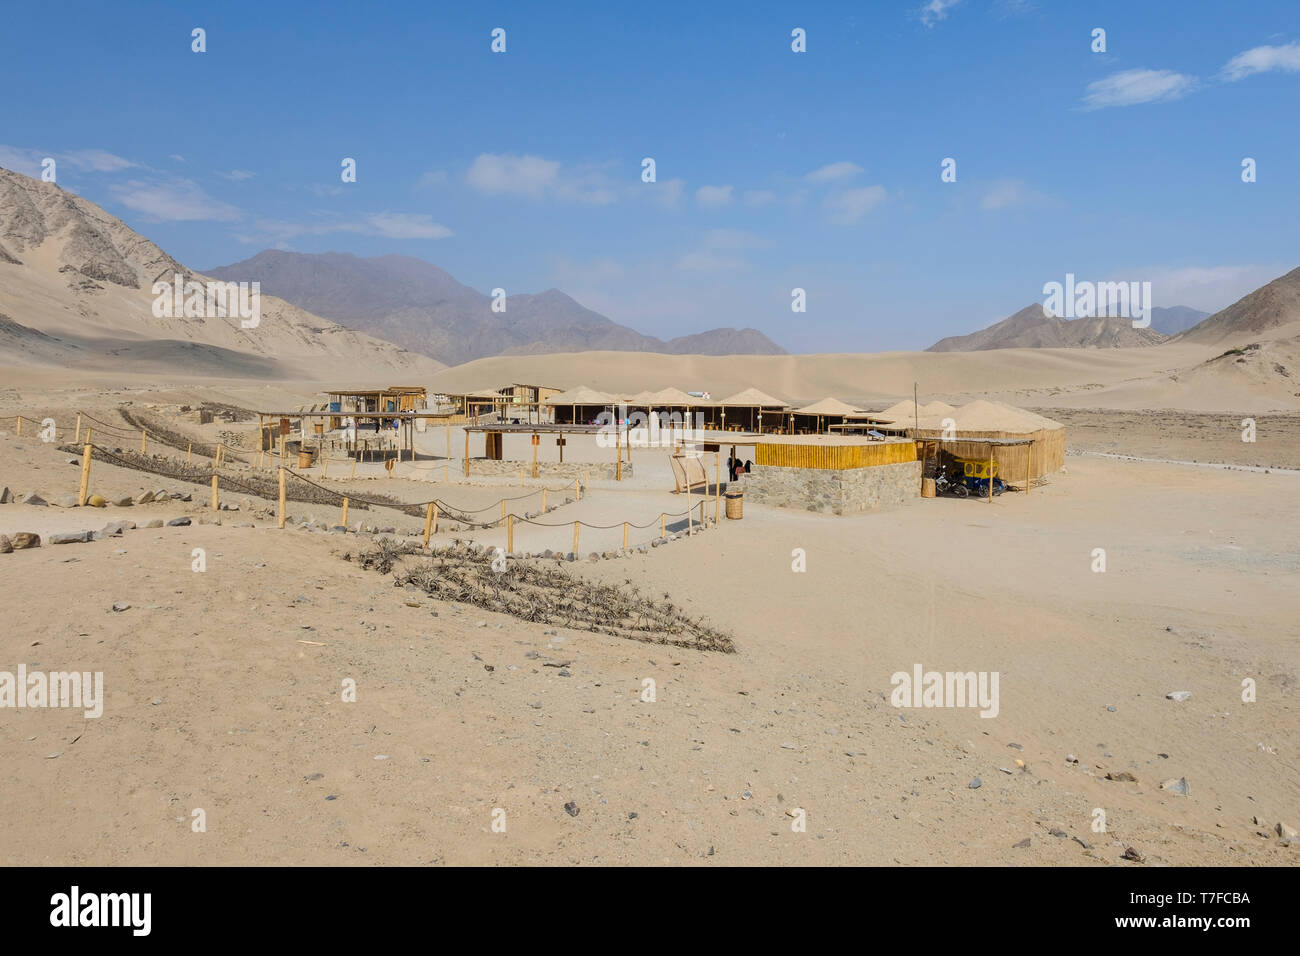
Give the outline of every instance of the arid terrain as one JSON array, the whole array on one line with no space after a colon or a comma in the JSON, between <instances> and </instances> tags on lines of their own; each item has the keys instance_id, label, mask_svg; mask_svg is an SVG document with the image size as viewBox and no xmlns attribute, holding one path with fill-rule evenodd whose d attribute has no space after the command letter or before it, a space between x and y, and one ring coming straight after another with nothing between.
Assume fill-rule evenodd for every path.
<instances>
[{"instance_id":1,"label":"arid terrain","mask_svg":"<svg viewBox=\"0 0 1300 956\"><path fill-rule=\"evenodd\" d=\"M1070 454L1066 470L1039 487L986 502L940 498L846 518L748 504L743 518L639 552L659 530L634 532L631 557L575 562L527 559L575 582L560 591L618 584L732 636L735 654L650 642L501 614L393 584L393 574L361 566L383 533L330 533L336 507L290 502L291 527L277 529L273 502L230 489L220 497L241 510L210 512L207 488L94 460L90 490L111 499L155 489L187 491L193 499L96 509L0 505L0 533L39 532L45 546L0 555L0 589L11 624L0 637L0 669L103 671L104 714L93 720L72 709L6 710L0 733L8 759L0 779L0 843L5 863L387 863L870 864L1293 865L1297 853L1274 829L1300 819L1296 691L1300 662L1300 482L1294 413L1259 415L1257 444L1241 443L1238 415L1043 409L1067 423L1071 450L1266 466L1270 473ZM79 409L130 450L130 431L118 408L168 419L182 403L251 408L311 400L312 385L235 382L171 386L25 370L0 396L0 486L51 498L77 491L77 456L62 450ZM629 486L593 480L580 502L554 491L549 511L516 549L568 551L571 520L611 524L680 509L645 453ZM324 483L347 493L486 508L548 482L443 478L433 455L381 478L377 465ZM1000 712L891 707L891 674L923 668L1000 673ZM421 519L389 509L364 509L348 519L417 537ZM445 521L432 544L504 544L500 529L473 531ZM51 545L53 532L98 529L123 518L142 526L88 543ZM57 442L13 433L18 414L58 422ZM197 440L251 426L222 422L189 428ZM579 550L618 549L617 530ZM805 551L807 572L792 571L793 550ZM206 571L192 571L194 548L205 549ZM1257 700L1242 701L1244 679L1256 681ZM191 526L143 527L186 515ZM1094 572L1096 548L1106 549L1106 572ZM194 810L203 809L206 832L193 832ZM176 464L184 451L150 448ZM1160 787L1185 778L1186 796Z\"/></svg>"}]
</instances>

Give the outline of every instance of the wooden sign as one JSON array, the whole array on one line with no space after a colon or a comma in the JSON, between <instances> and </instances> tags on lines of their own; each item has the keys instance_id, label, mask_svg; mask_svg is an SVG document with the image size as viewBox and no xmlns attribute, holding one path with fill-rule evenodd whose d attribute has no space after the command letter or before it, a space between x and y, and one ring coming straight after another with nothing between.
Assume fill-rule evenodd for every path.
<instances>
[{"instance_id":1,"label":"wooden sign","mask_svg":"<svg viewBox=\"0 0 1300 956\"><path fill-rule=\"evenodd\" d=\"M534 434L531 439L531 443L535 446L539 444L539 435Z\"/></svg>"}]
</instances>

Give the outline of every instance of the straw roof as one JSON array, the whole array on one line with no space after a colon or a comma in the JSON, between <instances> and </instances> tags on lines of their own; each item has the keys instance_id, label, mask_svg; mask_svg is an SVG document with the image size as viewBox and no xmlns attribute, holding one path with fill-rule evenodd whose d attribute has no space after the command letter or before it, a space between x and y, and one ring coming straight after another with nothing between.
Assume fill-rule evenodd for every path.
<instances>
[{"instance_id":1,"label":"straw roof","mask_svg":"<svg viewBox=\"0 0 1300 956\"><path fill-rule=\"evenodd\" d=\"M615 404L616 400L605 394L594 390L584 385L581 385L562 393L550 396L543 400L543 404L558 405L576 405L599 406Z\"/></svg>"},{"instance_id":2,"label":"straw roof","mask_svg":"<svg viewBox=\"0 0 1300 956\"><path fill-rule=\"evenodd\" d=\"M789 403L771 396L755 388L750 387L714 404L725 406L731 406L790 408Z\"/></svg>"},{"instance_id":3,"label":"straw roof","mask_svg":"<svg viewBox=\"0 0 1300 956\"><path fill-rule=\"evenodd\" d=\"M692 396L678 388L668 387L652 394L651 399L656 405L671 406L689 406L709 404L706 400Z\"/></svg>"},{"instance_id":4,"label":"straw roof","mask_svg":"<svg viewBox=\"0 0 1300 956\"><path fill-rule=\"evenodd\" d=\"M828 397L809 405L795 410L795 414L827 416L845 416L852 415L856 410L852 407L833 397Z\"/></svg>"}]
</instances>

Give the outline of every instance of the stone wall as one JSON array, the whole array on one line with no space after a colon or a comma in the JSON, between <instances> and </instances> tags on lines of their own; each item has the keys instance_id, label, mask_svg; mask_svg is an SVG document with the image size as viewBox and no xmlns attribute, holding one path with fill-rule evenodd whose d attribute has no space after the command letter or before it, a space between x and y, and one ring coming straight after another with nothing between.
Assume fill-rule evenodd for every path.
<instances>
[{"instance_id":1,"label":"stone wall","mask_svg":"<svg viewBox=\"0 0 1300 956\"><path fill-rule=\"evenodd\" d=\"M586 478L593 480L616 480L616 463L550 462L538 462L538 474L540 479L565 479L569 481ZM518 477L521 469L525 478L531 477L531 462L506 461L481 458L470 458L470 475ZM632 464L624 462L621 475L626 479L633 477Z\"/></svg>"},{"instance_id":2,"label":"stone wall","mask_svg":"<svg viewBox=\"0 0 1300 956\"><path fill-rule=\"evenodd\" d=\"M776 467L760 467L727 487L744 491L746 501L840 515L866 512L919 497L922 463L915 461L844 470L834 470Z\"/></svg>"}]
</instances>

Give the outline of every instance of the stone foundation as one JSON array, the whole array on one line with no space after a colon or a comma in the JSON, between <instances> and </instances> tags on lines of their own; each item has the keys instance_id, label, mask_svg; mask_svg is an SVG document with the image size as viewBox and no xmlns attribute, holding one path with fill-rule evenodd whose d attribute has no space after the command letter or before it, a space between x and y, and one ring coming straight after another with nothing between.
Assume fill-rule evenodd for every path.
<instances>
[{"instance_id":1,"label":"stone foundation","mask_svg":"<svg viewBox=\"0 0 1300 956\"><path fill-rule=\"evenodd\" d=\"M922 469L921 461L908 462L842 470L777 467L759 467L727 487L744 491L746 501L839 515L866 512L919 497Z\"/></svg>"},{"instance_id":2,"label":"stone foundation","mask_svg":"<svg viewBox=\"0 0 1300 956\"><path fill-rule=\"evenodd\" d=\"M548 462L538 462L538 475L540 479L565 479L570 480L588 478L592 480L616 480L616 463ZM491 476L518 477L521 469L525 478L531 477L531 462L470 458L470 476ZM623 479L632 478L632 464L624 462L622 469Z\"/></svg>"}]
</instances>

